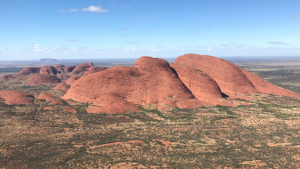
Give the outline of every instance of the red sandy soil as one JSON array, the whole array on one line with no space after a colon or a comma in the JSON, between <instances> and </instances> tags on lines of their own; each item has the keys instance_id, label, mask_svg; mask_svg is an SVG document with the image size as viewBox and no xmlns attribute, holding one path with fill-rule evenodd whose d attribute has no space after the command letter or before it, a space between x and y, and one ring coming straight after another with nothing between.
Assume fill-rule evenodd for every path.
<instances>
[{"instance_id":1,"label":"red sandy soil","mask_svg":"<svg viewBox=\"0 0 300 169\"><path fill-rule=\"evenodd\" d=\"M26 67L15 75L18 75L16 76L23 75L28 75L32 73L38 73L39 72L41 68L39 67Z\"/></svg>"},{"instance_id":2,"label":"red sandy soil","mask_svg":"<svg viewBox=\"0 0 300 169\"><path fill-rule=\"evenodd\" d=\"M144 142L140 140L130 140L126 142L131 143L135 143L140 144L144 144Z\"/></svg>"},{"instance_id":3,"label":"red sandy soil","mask_svg":"<svg viewBox=\"0 0 300 169\"><path fill-rule=\"evenodd\" d=\"M63 97L63 99L72 99L79 102L84 102L93 103L100 97L105 94L109 94L121 97L134 104L144 105L145 103L158 104L169 96L180 99L181 105L185 104L181 102L190 102L190 99L195 99L194 95L190 92L173 71L168 62L162 59L149 57L140 57L136 62L134 67L118 66L80 78L80 79L73 83L70 89ZM196 102L191 102L191 104Z\"/></svg>"},{"instance_id":4,"label":"red sandy soil","mask_svg":"<svg viewBox=\"0 0 300 169\"><path fill-rule=\"evenodd\" d=\"M69 78L70 76L63 74L57 74L57 77L60 78L64 79L65 78Z\"/></svg>"},{"instance_id":5,"label":"red sandy soil","mask_svg":"<svg viewBox=\"0 0 300 169\"><path fill-rule=\"evenodd\" d=\"M234 93L250 94L251 93L259 93L259 92L252 84L247 77L241 70L239 67L232 63L222 59L211 56L205 55L188 54L177 57L174 63L175 64L179 64L184 65L195 68L204 72L207 74L216 81L222 92L224 93L228 92L229 94Z\"/></svg>"},{"instance_id":6,"label":"red sandy soil","mask_svg":"<svg viewBox=\"0 0 300 169\"><path fill-rule=\"evenodd\" d=\"M85 71L82 76L86 76L90 74L91 74L93 73L89 71ZM0 78L1 78L1 77L0 76Z\"/></svg>"},{"instance_id":7,"label":"red sandy soil","mask_svg":"<svg viewBox=\"0 0 300 169\"><path fill-rule=\"evenodd\" d=\"M61 82L60 79L58 79L55 75L45 74L36 74L32 76L27 83L27 85L48 85Z\"/></svg>"},{"instance_id":8,"label":"red sandy soil","mask_svg":"<svg viewBox=\"0 0 300 169\"><path fill-rule=\"evenodd\" d=\"M274 85L267 81L255 74L247 71L241 68L240 68L242 71L248 78L254 86L259 92L276 95L281 95L291 97L295 97L300 98L300 93L295 93L279 87L275 85Z\"/></svg>"},{"instance_id":9,"label":"red sandy soil","mask_svg":"<svg viewBox=\"0 0 300 169\"><path fill-rule=\"evenodd\" d=\"M43 110L56 110L54 108L50 107L47 107L43 108Z\"/></svg>"},{"instance_id":10,"label":"red sandy soil","mask_svg":"<svg viewBox=\"0 0 300 169\"><path fill-rule=\"evenodd\" d=\"M63 82L60 83L56 86L51 89L57 89L55 90L61 89L59 90L67 91L70 87L71 86Z\"/></svg>"},{"instance_id":11,"label":"red sandy soil","mask_svg":"<svg viewBox=\"0 0 300 169\"><path fill-rule=\"evenodd\" d=\"M70 85L80 78L79 76L73 76L69 78L66 82L66 84Z\"/></svg>"},{"instance_id":12,"label":"red sandy soil","mask_svg":"<svg viewBox=\"0 0 300 169\"><path fill-rule=\"evenodd\" d=\"M51 102L50 105L62 104L61 100L60 100L53 95L49 93L41 93L38 97L38 99L44 99L48 102Z\"/></svg>"},{"instance_id":13,"label":"red sandy soil","mask_svg":"<svg viewBox=\"0 0 300 169\"><path fill-rule=\"evenodd\" d=\"M71 113L75 114L77 111L73 108L66 106L67 107L63 107L64 114L65 113Z\"/></svg>"},{"instance_id":14,"label":"red sandy soil","mask_svg":"<svg viewBox=\"0 0 300 169\"><path fill-rule=\"evenodd\" d=\"M61 64L56 64L54 67L56 70L57 71L61 73L64 72L63 67L65 66Z\"/></svg>"},{"instance_id":15,"label":"red sandy soil","mask_svg":"<svg viewBox=\"0 0 300 169\"><path fill-rule=\"evenodd\" d=\"M12 74L7 74L9 75L4 75L0 76L0 79L3 80L10 80L14 78L14 75Z\"/></svg>"},{"instance_id":16,"label":"red sandy soil","mask_svg":"<svg viewBox=\"0 0 300 169\"><path fill-rule=\"evenodd\" d=\"M57 73L56 69L52 66L45 66L40 69L40 74L47 74L56 75Z\"/></svg>"},{"instance_id":17,"label":"red sandy soil","mask_svg":"<svg viewBox=\"0 0 300 169\"><path fill-rule=\"evenodd\" d=\"M20 104L24 104L28 105L32 103L32 98L33 96L31 94L25 93L19 90L3 90L5 91L0 91L0 99L1 97L4 101L5 99L5 104L9 105ZM26 97L28 98L25 98Z\"/></svg>"},{"instance_id":18,"label":"red sandy soil","mask_svg":"<svg viewBox=\"0 0 300 169\"><path fill-rule=\"evenodd\" d=\"M135 111L140 111L141 109L132 103L131 103L120 97L108 94L106 94L101 96L92 104L99 106L103 106L101 107L91 107L87 109L87 112L90 113L108 113L110 114L123 113Z\"/></svg>"},{"instance_id":19,"label":"red sandy soil","mask_svg":"<svg viewBox=\"0 0 300 169\"><path fill-rule=\"evenodd\" d=\"M87 68L92 67L87 63L83 63L78 65L74 68L74 70L69 74L78 74L84 72Z\"/></svg>"},{"instance_id":20,"label":"red sandy soil","mask_svg":"<svg viewBox=\"0 0 300 169\"><path fill-rule=\"evenodd\" d=\"M66 73L71 72L72 72L76 66L67 66L62 68L64 72L68 72Z\"/></svg>"}]
</instances>

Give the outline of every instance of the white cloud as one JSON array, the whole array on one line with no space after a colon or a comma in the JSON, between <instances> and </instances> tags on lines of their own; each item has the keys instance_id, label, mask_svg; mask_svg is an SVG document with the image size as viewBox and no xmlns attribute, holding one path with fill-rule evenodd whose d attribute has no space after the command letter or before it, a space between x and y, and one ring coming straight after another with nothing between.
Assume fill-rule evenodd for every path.
<instances>
[{"instance_id":1,"label":"white cloud","mask_svg":"<svg viewBox=\"0 0 300 169\"><path fill-rule=\"evenodd\" d=\"M77 12L79 10L77 9L71 9L68 11L73 12Z\"/></svg>"},{"instance_id":2,"label":"white cloud","mask_svg":"<svg viewBox=\"0 0 300 169\"><path fill-rule=\"evenodd\" d=\"M282 45L289 45L289 43L287 42L281 42L271 41L267 41L269 42L265 42L269 44Z\"/></svg>"},{"instance_id":3,"label":"white cloud","mask_svg":"<svg viewBox=\"0 0 300 169\"><path fill-rule=\"evenodd\" d=\"M151 51L155 52L156 51L161 51L158 49L152 49Z\"/></svg>"},{"instance_id":4,"label":"white cloud","mask_svg":"<svg viewBox=\"0 0 300 169\"><path fill-rule=\"evenodd\" d=\"M109 5L114 6L116 5L112 3Z\"/></svg>"},{"instance_id":5,"label":"white cloud","mask_svg":"<svg viewBox=\"0 0 300 169\"><path fill-rule=\"evenodd\" d=\"M91 6L93 5L89 6L88 8L84 8L82 9L83 11L98 12L109 12L109 10L105 9L104 9L100 6Z\"/></svg>"}]
</instances>

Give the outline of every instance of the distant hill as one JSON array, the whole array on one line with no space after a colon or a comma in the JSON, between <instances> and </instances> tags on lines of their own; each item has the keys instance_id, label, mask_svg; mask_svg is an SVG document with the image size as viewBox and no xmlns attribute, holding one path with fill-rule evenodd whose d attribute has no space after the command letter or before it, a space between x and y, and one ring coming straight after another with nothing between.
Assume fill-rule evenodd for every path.
<instances>
[{"instance_id":1,"label":"distant hill","mask_svg":"<svg viewBox=\"0 0 300 169\"><path fill-rule=\"evenodd\" d=\"M39 62L56 62L57 60L56 59L48 58L43 58L39 60L41 61Z\"/></svg>"}]
</instances>

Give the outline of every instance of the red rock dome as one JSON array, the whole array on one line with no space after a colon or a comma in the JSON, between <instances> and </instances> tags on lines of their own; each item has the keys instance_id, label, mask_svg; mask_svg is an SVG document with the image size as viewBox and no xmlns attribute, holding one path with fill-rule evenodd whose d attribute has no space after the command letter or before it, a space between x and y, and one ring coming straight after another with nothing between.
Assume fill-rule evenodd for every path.
<instances>
[{"instance_id":1,"label":"red rock dome","mask_svg":"<svg viewBox=\"0 0 300 169\"><path fill-rule=\"evenodd\" d=\"M214 100L223 98L221 91L217 83L209 76L205 73L197 69L188 66L177 64L171 64L171 67L175 69L180 79L185 85L193 94L198 100L209 102L213 102Z\"/></svg>"},{"instance_id":2,"label":"red rock dome","mask_svg":"<svg viewBox=\"0 0 300 169\"><path fill-rule=\"evenodd\" d=\"M69 74L78 74L84 72L87 68L92 67L87 63L84 63L80 64L74 68L72 72Z\"/></svg>"},{"instance_id":3,"label":"red rock dome","mask_svg":"<svg viewBox=\"0 0 300 169\"><path fill-rule=\"evenodd\" d=\"M56 71L60 72L64 72L63 67L65 66L61 64L57 64L53 67L57 70Z\"/></svg>"},{"instance_id":4,"label":"red rock dome","mask_svg":"<svg viewBox=\"0 0 300 169\"><path fill-rule=\"evenodd\" d=\"M56 86L51 89L59 90L58 89L65 91L67 91L70 87L71 86L63 82L61 83L60 83Z\"/></svg>"},{"instance_id":5,"label":"red rock dome","mask_svg":"<svg viewBox=\"0 0 300 169\"><path fill-rule=\"evenodd\" d=\"M49 74L56 75L57 73L56 69L52 66L45 66L40 69L40 74Z\"/></svg>"},{"instance_id":6,"label":"red rock dome","mask_svg":"<svg viewBox=\"0 0 300 169\"><path fill-rule=\"evenodd\" d=\"M77 80L81 78L78 76L73 76L69 78L66 82L66 84L70 85L76 81Z\"/></svg>"},{"instance_id":7,"label":"red rock dome","mask_svg":"<svg viewBox=\"0 0 300 169\"><path fill-rule=\"evenodd\" d=\"M66 94L61 98L66 99L72 99L79 102L87 102L97 104L96 100L106 94L117 96L122 98L129 102L142 105L147 104L157 104L168 97L183 99L182 102L186 101L187 102L191 99L195 99L194 95L187 89L165 60L148 57L141 57L136 62L135 67L118 66L110 68L106 70L85 76L74 82Z\"/></svg>"},{"instance_id":8,"label":"red rock dome","mask_svg":"<svg viewBox=\"0 0 300 169\"><path fill-rule=\"evenodd\" d=\"M56 77L56 76L48 74L36 74L34 75L28 80L27 85L48 85L56 83L59 83L60 81L61 80Z\"/></svg>"},{"instance_id":9,"label":"red rock dome","mask_svg":"<svg viewBox=\"0 0 300 169\"><path fill-rule=\"evenodd\" d=\"M3 99L5 104L10 105L20 104L24 104L28 105L32 103L32 98L34 98L33 95L29 94L30 93L23 92L19 90L3 90L5 91L0 91L0 98L2 98Z\"/></svg>"},{"instance_id":10,"label":"red rock dome","mask_svg":"<svg viewBox=\"0 0 300 169\"><path fill-rule=\"evenodd\" d=\"M41 68L39 67L26 67L15 75L18 75L16 76L23 75L28 75L32 73L38 73L39 72Z\"/></svg>"},{"instance_id":11,"label":"red rock dome","mask_svg":"<svg viewBox=\"0 0 300 169\"><path fill-rule=\"evenodd\" d=\"M174 60L174 64L179 64L184 65L195 68L204 72L207 74L216 81L222 92L232 94L237 93L246 94L255 93L259 93L259 92L253 85L239 67L232 63L222 59L211 56L205 55L189 54L188 54L181 56L177 57L175 61Z\"/></svg>"}]
</instances>

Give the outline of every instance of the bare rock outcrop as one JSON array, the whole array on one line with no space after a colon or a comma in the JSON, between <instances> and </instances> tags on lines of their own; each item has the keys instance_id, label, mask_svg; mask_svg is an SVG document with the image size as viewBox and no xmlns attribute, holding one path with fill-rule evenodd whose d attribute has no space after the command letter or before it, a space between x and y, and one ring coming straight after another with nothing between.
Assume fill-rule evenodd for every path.
<instances>
[{"instance_id":1,"label":"bare rock outcrop","mask_svg":"<svg viewBox=\"0 0 300 169\"><path fill-rule=\"evenodd\" d=\"M52 66L45 66L40 69L40 74L49 74L56 75L57 73L56 69Z\"/></svg>"},{"instance_id":2,"label":"bare rock outcrop","mask_svg":"<svg viewBox=\"0 0 300 169\"><path fill-rule=\"evenodd\" d=\"M55 75L47 74L36 74L34 75L28 80L27 85L49 85L61 82L59 78L58 79Z\"/></svg>"},{"instance_id":3,"label":"bare rock outcrop","mask_svg":"<svg viewBox=\"0 0 300 169\"><path fill-rule=\"evenodd\" d=\"M40 72L41 67L26 67L15 75L19 76L24 75L28 75L32 73L36 73Z\"/></svg>"},{"instance_id":4,"label":"bare rock outcrop","mask_svg":"<svg viewBox=\"0 0 300 169\"><path fill-rule=\"evenodd\" d=\"M66 82L66 84L70 85L76 81L77 80L81 78L78 76L73 76L69 78Z\"/></svg>"},{"instance_id":5,"label":"bare rock outcrop","mask_svg":"<svg viewBox=\"0 0 300 169\"><path fill-rule=\"evenodd\" d=\"M32 100L34 97L34 96L28 93L18 90L3 90L5 91L0 91L0 100L3 100L5 104L10 105L26 104L27 105L32 104Z\"/></svg>"},{"instance_id":6,"label":"bare rock outcrop","mask_svg":"<svg viewBox=\"0 0 300 169\"><path fill-rule=\"evenodd\" d=\"M191 92L184 85L173 71L168 62L162 59L147 57L141 57L136 61L135 66L131 67L123 66L118 66L110 68L109 69L82 77L71 85L71 87L68 91L62 98L65 99L72 99L79 102L85 102L92 103L96 105L98 104L97 99L102 97L107 94L122 98L128 102L141 105L150 104L158 104L163 100L170 96L181 101L177 106L184 106L181 108L186 108L190 107L190 104L183 104L183 102L191 102L191 100L197 100Z\"/></svg>"},{"instance_id":7,"label":"bare rock outcrop","mask_svg":"<svg viewBox=\"0 0 300 169\"><path fill-rule=\"evenodd\" d=\"M84 63L77 65L70 74L78 74L84 72L87 68L92 67L87 63Z\"/></svg>"},{"instance_id":8,"label":"bare rock outcrop","mask_svg":"<svg viewBox=\"0 0 300 169\"><path fill-rule=\"evenodd\" d=\"M249 80L246 75L242 72L240 68L234 64L228 61L218 58L211 56L205 55L189 54L188 54L177 57L173 64L179 64L184 65L195 68L206 73L207 74L216 81L222 92L225 93L233 94L237 93L244 94L259 93L259 92L253 85Z\"/></svg>"},{"instance_id":9,"label":"bare rock outcrop","mask_svg":"<svg viewBox=\"0 0 300 169\"><path fill-rule=\"evenodd\" d=\"M51 89L60 90L58 89L65 91L67 91L70 87L71 86L63 82L60 83L56 86Z\"/></svg>"}]
</instances>

